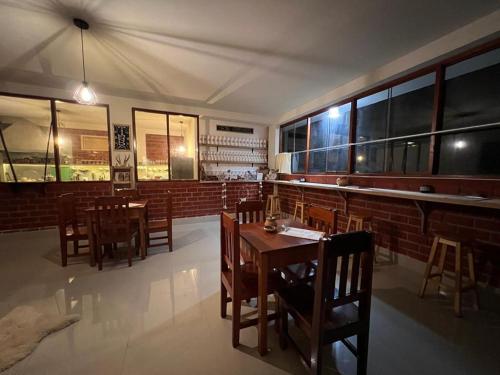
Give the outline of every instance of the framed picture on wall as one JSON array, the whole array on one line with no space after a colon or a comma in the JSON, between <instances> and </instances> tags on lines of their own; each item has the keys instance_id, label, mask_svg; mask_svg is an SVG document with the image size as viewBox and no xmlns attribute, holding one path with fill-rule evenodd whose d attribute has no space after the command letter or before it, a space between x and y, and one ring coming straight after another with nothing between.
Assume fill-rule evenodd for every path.
<instances>
[{"instance_id":1,"label":"framed picture on wall","mask_svg":"<svg viewBox=\"0 0 500 375\"><path fill-rule=\"evenodd\" d=\"M131 168L129 167L127 168L113 167L113 174L112 179L113 185L126 185L130 186L131 182Z\"/></svg>"},{"instance_id":2,"label":"framed picture on wall","mask_svg":"<svg viewBox=\"0 0 500 375\"><path fill-rule=\"evenodd\" d=\"M114 148L115 150L124 151L129 151L130 149L130 126L128 125L115 124L113 125L114 129Z\"/></svg>"}]
</instances>

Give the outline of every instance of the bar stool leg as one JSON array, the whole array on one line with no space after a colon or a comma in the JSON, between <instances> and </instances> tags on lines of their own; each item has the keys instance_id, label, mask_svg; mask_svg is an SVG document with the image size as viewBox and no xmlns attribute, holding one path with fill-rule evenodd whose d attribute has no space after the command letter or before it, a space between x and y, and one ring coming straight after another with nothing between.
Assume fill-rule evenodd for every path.
<instances>
[{"instance_id":1,"label":"bar stool leg","mask_svg":"<svg viewBox=\"0 0 500 375\"><path fill-rule=\"evenodd\" d=\"M428 260L425 271L423 281L419 295L422 299L423 298L429 278L429 277L431 273L439 242L439 237L436 236L434 239L433 245L432 245Z\"/></svg>"},{"instance_id":2,"label":"bar stool leg","mask_svg":"<svg viewBox=\"0 0 500 375\"><path fill-rule=\"evenodd\" d=\"M455 314L458 318L462 316L461 302L462 302L462 263L461 243L456 243L456 249L455 247L456 252L455 257L455 289L454 308Z\"/></svg>"},{"instance_id":3,"label":"bar stool leg","mask_svg":"<svg viewBox=\"0 0 500 375\"><path fill-rule=\"evenodd\" d=\"M479 295L477 287L476 279L475 274L475 266L473 252L472 248L468 253L467 257L468 259L469 277L472 284L473 291L474 295L474 299L473 306L475 310L479 310Z\"/></svg>"},{"instance_id":4,"label":"bar stool leg","mask_svg":"<svg viewBox=\"0 0 500 375\"><path fill-rule=\"evenodd\" d=\"M346 233L350 231L350 229L352 221L352 218L349 214L348 221L346 228Z\"/></svg>"},{"instance_id":5,"label":"bar stool leg","mask_svg":"<svg viewBox=\"0 0 500 375\"><path fill-rule=\"evenodd\" d=\"M296 202L295 208L294 211L293 219L294 221L296 220L298 208L299 202Z\"/></svg>"},{"instance_id":6,"label":"bar stool leg","mask_svg":"<svg viewBox=\"0 0 500 375\"><path fill-rule=\"evenodd\" d=\"M443 277L444 269L445 262L447 254L447 250L448 246L445 244L441 244L441 249L439 262L438 269L439 278L438 293L440 292L441 285Z\"/></svg>"}]
</instances>

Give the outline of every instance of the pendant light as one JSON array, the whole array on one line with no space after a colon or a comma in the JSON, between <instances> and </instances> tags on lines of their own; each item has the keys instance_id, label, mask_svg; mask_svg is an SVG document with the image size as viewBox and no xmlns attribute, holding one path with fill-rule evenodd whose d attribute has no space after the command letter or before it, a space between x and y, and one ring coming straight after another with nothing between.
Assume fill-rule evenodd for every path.
<instances>
[{"instance_id":1,"label":"pendant light","mask_svg":"<svg viewBox=\"0 0 500 375\"><path fill-rule=\"evenodd\" d=\"M77 18L73 18L74 25L80 29L81 37L82 66L83 68L83 80L82 82L75 91L73 97L78 103L88 105L95 105L97 102L97 97L94 91L90 86L86 80L85 61L84 53L83 34L83 30L89 30L89 24L84 20Z\"/></svg>"}]
</instances>

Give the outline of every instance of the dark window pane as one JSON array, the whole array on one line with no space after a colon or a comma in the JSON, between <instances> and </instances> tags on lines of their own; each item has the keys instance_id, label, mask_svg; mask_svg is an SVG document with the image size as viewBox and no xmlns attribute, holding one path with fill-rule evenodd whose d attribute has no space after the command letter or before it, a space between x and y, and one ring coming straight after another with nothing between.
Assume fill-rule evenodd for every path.
<instances>
[{"instance_id":1,"label":"dark window pane","mask_svg":"<svg viewBox=\"0 0 500 375\"><path fill-rule=\"evenodd\" d=\"M449 129L500 122L500 48L461 62L451 66L446 69L444 114L443 129Z\"/></svg>"},{"instance_id":2,"label":"dark window pane","mask_svg":"<svg viewBox=\"0 0 500 375\"><path fill-rule=\"evenodd\" d=\"M306 153L304 152L299 152L301 153L296 153L292 154L292 173L305 173L305 165Z\"/></svg>"},{"instance_id":3,"label":"dark window pane","mask_svg":"<svg viewBox=\"0 0 500 375\"><path fill-rule=\"evenodd\" d=\"M387 126L388 102L389 94L389 90L385 90L357 100L357 113L356 136L356 141L361 142L387 138L386 130Z\"/></svg>"},{"instance_id":4,"label":"dark window pane","mask_svg":"<svg viewBox=\"0 0 500 375\"><path fill-rule=\"evenodd\" d=\"M328 139L329 125L329 119L328 112L324 112L311 118L311 131L310 138L311 136L310 145L310 149L323 148L327 146Z\"/></svg>"},{"instance_id":5,"label":"dark window pane","mask_svg":"<svg viewBox=\"0 0 500 375\"><path fill-rule=\"evenodd\" d=\"M294 124L286 127L285 126L282 130L282 152L293 152L294 150L294 138L295 128Z\"/></svg>"},{"instance_id":6,"label":"dark window pane","mask_svg":"<svg viewBox=\"0 0 500 375\"><path fill-rule=\"evenodd\" d=\"M396 86L390 89L389 126L388 137L395 137L418 134L431 131L434 95L435 73L431 73Z\"/></svg>"},{"instance_id":7,"label":"dark window pane","mask_svg":"<svg viewBox=\"0 0 500 375\"><path fill-rule=\"evenodd\" d=\"M420 138L390 142L387 146L387 165L386 172L398 172L403 174L414 173L421 173L428 170L428 162L430 137L426 137L424 138Z\"/></svg>"},{"instance_id":8,"label":"dark window pane","mask_svg":"<svg viewBox=\"0 0 500 375\"><path fill-rule=\"evenodd\" d=\"M379 143L375 143L355 146L355 173L377 173L384 172L385 156L386 147L384 141Z\"/></svg>"},{"instance_id":9,"label":"dark window pane","mask_svg":"<svg viewBox=\"0 0 500 375\"><path fill-rule=\"evenodd\" d=\"M55 181L56 175L55 166L53 134L51 125L52 119L50 100L44 100L4 96L0 96L0 128L5 144L0 141L0 182L15 182L17 177L17 182L36 182ZM12 163L13 171L8 160L9 156Z\"/></svg>"},{"instance_id":10,"label":"dark window pane","mask_svg":"<svg viewBox=\"0 0 500 375\"><path fill-rule=\"evenodd\" d=\"M294 151L303 151L307 149L307 120L304 120L296 124L295 129L295 146Z\"/></svg>"},{"instance_id":11,"label":"dark window pane","mask_svg":"<svg viewBox=\"0 0 500 375\"><path fill-rule=\"evenodd\" d=\"M326 152L325 150L322 150L318 151L311 151L309 154L309 173L324 173L326 170Z\"/></svg>"},{"instance_id":12,"label":"dark window pane","mask_svg":"<svg viewBox=\"0 0 500 375\"><path fill-rule=\"evenodd\" d=\"M328 146L336 146L349 143L349 129L350 125L351 103L347 103L338 107L334 107L330 108L329 113L329 137Z\"/></svg>"},{"instance_id":13,"label":"dark window pane","mask_svg":"<svg viewBox=\"0 0 500 375\"><path fill-rule=\"evenodd\" d=\"M331 149L327 151L327 172L346 172L348 163L348 147L345 148Z\"/></svg>"},{"instance_id":14,"label":"dark window pane","mask_svg":"<svg viewBox=\"0 0 500 375\"><path fill-rule=\"evenodd\" d=\"M500 149L500 128L464 133L460 133L443 135L441 139L441 146L439 166L439 174L469 175L500 175L499 151Z\"/></svg>"}]
</instances>

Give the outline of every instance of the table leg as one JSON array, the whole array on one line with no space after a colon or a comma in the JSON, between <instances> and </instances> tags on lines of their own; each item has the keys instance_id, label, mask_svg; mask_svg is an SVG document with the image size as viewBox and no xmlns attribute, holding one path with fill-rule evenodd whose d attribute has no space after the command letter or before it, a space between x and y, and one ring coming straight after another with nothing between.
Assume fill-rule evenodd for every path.
<instances>
[{"instance_id":1,"label":"table leg","mask_svg":"<svg viewBox=\"0 0 500 375\"><path fill-rule=\"evenodd\" d=\"M139 220L140 232L140 245L141 259L145 259L146 257L146 235L145 230L146 222L146 216L144 211L143 211L140 216Z\"/></svg>"},{"instance_id":2,"label":"table leg","mask_svg":"<svg viewBox=\"0 0 500 375\"><path fill-rule=\"evenodd\" d=\"M94 243L95 243L94 239L92 214L91 213L87 213L87 229L89 246L90 266L93 267L96 265L95 254L95 250Z\"/></svg>"},{"instance_id":3,"label":"table leg","mask_svg":"<svg viewBox=\"0 0 500 375\"><path fill-rule=\"evenodd\" d=\"M267 255L263 254L260 257L258 264L258 320L258 349L261 356L266 355L268 350L267 347L267 330L268 326L267 311L267 296L268 262Z\"/></svg>"}]
</instances>

